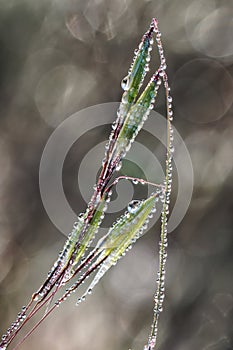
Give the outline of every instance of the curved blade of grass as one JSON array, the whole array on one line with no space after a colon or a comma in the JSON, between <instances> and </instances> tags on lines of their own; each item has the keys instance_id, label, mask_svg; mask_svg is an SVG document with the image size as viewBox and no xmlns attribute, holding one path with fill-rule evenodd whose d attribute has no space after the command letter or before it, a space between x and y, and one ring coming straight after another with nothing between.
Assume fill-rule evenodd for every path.
<instances>
[{"instance_id":1,"label":"curved blade of grass","mask_svg":"<svg viewBox=\"0 0 233 350\"><path fill-rule=\"evenodd\" d=\"M134 201L129 204L128 209L113 225L108 232L97 244L97 248L101 253L95 263L106 258L105 262L101 266L99 270L83 296L79 299L77 303L81 302L86 295L91 293L92 290L107 271L127 252L141 235L146 228L149 221L149 219L156 210L156 204L158 200L158 195L161 191L156 192L158 193L151 195L147 200Z\"/></svg>"}]
</instances>

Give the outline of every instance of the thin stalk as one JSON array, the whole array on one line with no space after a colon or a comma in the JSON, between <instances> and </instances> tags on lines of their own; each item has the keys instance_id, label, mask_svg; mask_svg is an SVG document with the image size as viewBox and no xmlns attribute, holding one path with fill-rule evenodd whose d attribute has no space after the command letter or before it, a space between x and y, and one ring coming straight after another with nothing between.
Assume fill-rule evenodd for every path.
<instances>
[{"instance_id":1,"label":"thin stalk","mask_svg":"<svg viewBox=\"0 0 233 350\"><path fill-rule=\"evenodd\" d=\"M62 297L60 297L57 301L43 316L33 327L22 339L13 349L14 350L18 349L20 345L22 345L27 338L31 335L46 318L68 297L71 292L75 291L82 282L103 263L106 258L106 257L96 264L86 271L86 272L79 280L78 282L77 282L72 286L64 293Z\"/></svg>"},{"instance_id":2,"label":"thin stalk","mask_svg":"<svg viewBox=\"0 0 233 350\"><path fill-rule=\"evenodd\" d=\"M149 337L147 347L146 345L145 350L151 350L155 347L157 342L158 324L159 316L163 309L163 303L165 294L165 267L167 258L167 254L166 249L168 244L167 235L167 217L169 212L170 196L171 192L172 172L172 154L174 150L173 147L171 137L172 126L171 125L171 120L173 120L172 105L171 106L172 99L170 95L170 89L168 83L168 79L165 70L162 75L164 85L165 89L166 100L167 114L167 143L166 162L165 179L164 186L165 184L163 203L161 218L160 246L159 253L159 266L156 291L154 297L154 308L153 319L151 327L151 331ZM158 31L157 39L161 61L164 57L162 45L160 39L160 34ZM165 64L165 58L164 61Z\"/></svg>"}]
</instances>

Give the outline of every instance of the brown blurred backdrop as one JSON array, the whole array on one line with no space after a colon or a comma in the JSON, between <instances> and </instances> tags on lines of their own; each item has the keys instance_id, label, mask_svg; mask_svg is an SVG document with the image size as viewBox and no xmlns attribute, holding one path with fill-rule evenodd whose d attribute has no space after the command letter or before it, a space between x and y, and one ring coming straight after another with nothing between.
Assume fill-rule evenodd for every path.
<instances>
[{"instance_id":1,"label":"brown blurred backdrop","mask_svg":"<svg viewBox=\"0 0 233 350\"><path fill-rule=\"evenodd\" d=\"M91 1L71 0L0 0L0 9L0 201L0 328L3 332L42 281L63 243L65 238L51 223L45 211L40 197L38 176L40 159L46 142L53 131L60 122L78 110L96 104L121 100L120 80L126 75L134 50L154 15L159 19L167 60L175 111L175 126L184 140L191 155L194 173L194 192L187 215L177 229L171 233L168 256L165 304L159 327L158 349L163 350L232 350L233 291L232 178L233 122L232 117L233 83L233 29L232 20L233 10L231 1L195 0L95 0ZM157 248L159 228L157 224L112 271L108 273L90 298L76 309L73 297L40 327L21 349L52 349L56 350L93 349L142 349L146 341L152 317L153 297L157 264ZM99 128L91 134L84 135L82 141L72 149L65 165L63 178L66 195L77 214L86 207L77 190L75 178L81 157L97 143L106 138L110 129ZM162 101L160 97L156 110L163 112Z\"/></svg>"}]
</instances>

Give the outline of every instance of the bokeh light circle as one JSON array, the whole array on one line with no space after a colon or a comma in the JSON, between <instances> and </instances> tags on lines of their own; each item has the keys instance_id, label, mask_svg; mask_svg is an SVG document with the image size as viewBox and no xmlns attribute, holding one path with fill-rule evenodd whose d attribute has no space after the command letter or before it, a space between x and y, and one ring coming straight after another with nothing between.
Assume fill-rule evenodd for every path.
<instances>
[{"instance_id":1,"label":"bokeh light circle","mask_svg":"<svg viewBox=\"0 0 233 350\"><path fill-rule=\"evenodd\" d=\"M233 101L233 79L225 67L221 64L212 59L194 59L184 64L176 73L173 80L172 87L174 97L176 110L179 115L184 118L195 123L207 123L215 121L223 117L231 106Z\"/></svg>"}]
</instances>

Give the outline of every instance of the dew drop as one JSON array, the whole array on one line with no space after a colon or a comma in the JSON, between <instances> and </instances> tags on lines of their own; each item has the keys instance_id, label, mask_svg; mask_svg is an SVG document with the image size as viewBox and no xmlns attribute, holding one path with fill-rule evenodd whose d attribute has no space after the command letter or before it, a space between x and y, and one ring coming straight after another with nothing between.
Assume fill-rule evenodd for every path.
<instances>
[{"instance_id":1,"label":"dew drop","mask_svg":"<svg viewBox=\"0 0 233 350\"><path fill-rule=\"evenodd\" d=\"M138 200L134 200L132 201L128 204L128 205L127 209L129 213L135 213L138 209L138 205L139 207L140 201Z\"/></svg>"},{"instance_id":2,"label":"dew drop","mask_svg":"<svg viewBox=\"0 0 233 350\"><path fill-rule=\"evenodd\" d=\"M122 164L123 163L119 162L116 167L116 171L119 171L121 169L122 165Z\"/></svg>"},{"instance_id":3,"label":"dew drop","mask_svg":"<svg viewBox=\"0 0 233 350\"><path fill-rule=\"evenodd\" d=\"M149 107L149 108L151 111L154 107L155 106L151 103Z\"/></svg>"},{"instance_id":4,"label":"dew drop","mask_svg":"<svg viewBox=\"0 0 233 350\"><path fill-rule=\"evenodd\" d=\"M143 47L143 42L140 42L139 46L139 50L141 50Z\"/></svg>"},{"instance_id":5,"label":"dew drop","mask_svg":"<svg viewBox=\"0 0 233 350\"><path fill-rule=\"evenodd\" d=\"M160 200L163 201L164 201L164 193L162 192L159 196Z\"/></svg>"},{"instance_id":6,"label":"dew drop","mask_svg":"<svg viewBox=\"0 0 233 350\"><path fill-rule=\"evenodd\" d=\"M155 347L156 343L156 337L154 336L152 336L149 343L149 349L153 349Z\"/></svg>"},{"instance_id":7,"label":"dew drop","mask_svg":"<svg viewBox=\"0 0 233 350\"><path fill-rule=\"evenodd\" d=\"M81 212L78 216L79 221L84 221L84 214L82 213Z\"/></svg>"},{"instance_id":8,"label":"dew drop","mask_svg":"<svg viewBox=\"0 0 233 350\"><path fill-rule=\"evenodd\" d=\"M124 91L127 91L129 87L129 77L127 76L123 78L121 82L121 86Z\"/></svg>"},{"instance_id":9,"label":"dew drop","mask_svg":"<svg viewBox=\"0 0 233 350\"><path fill-rule=\"evenodd\" d=\"M115 120L112 124L112 128L114 131L117 127L117 122Z\"/></svg>"},{"instance_id":10,"label":"dew drop","mask_svg":"<svg viewBox=\"0 0 233 350\"><path fill-rule=\"evenodd\" d=\"M161 305L158 310L160 312L164 311L163 310L163 307Z\"/></svg>"},{"instance_id":11,"label":"dew drop","mask_svg":"<svg viewBox=\"0 0 233 350\"><path fill-rule=\"evenodd\" d=\"M39 300L39 296L37 294L33 294L32 297L33 301L38 301Z\"/></svg>"},{"instance_id":12,"label":"dew drop","mask_svg":"<svg viewBox=\"0 0 233 350\"><path fill-rule=\"evenodd\" d=\"M167 99L170 104L172 101L172 97L170 96L169 95Z\"/></svg>"},{"instance_id":13,"label":"dew drop","mask_svg":"<svg viewBox=\"0 0 233 350\"><path fill-rule=\"evenodd\" d=\"M175 149L174 150L174 146L171 146L170 148L170 152L173 153L174 153Z\"/></svg>"}]
</instances>

